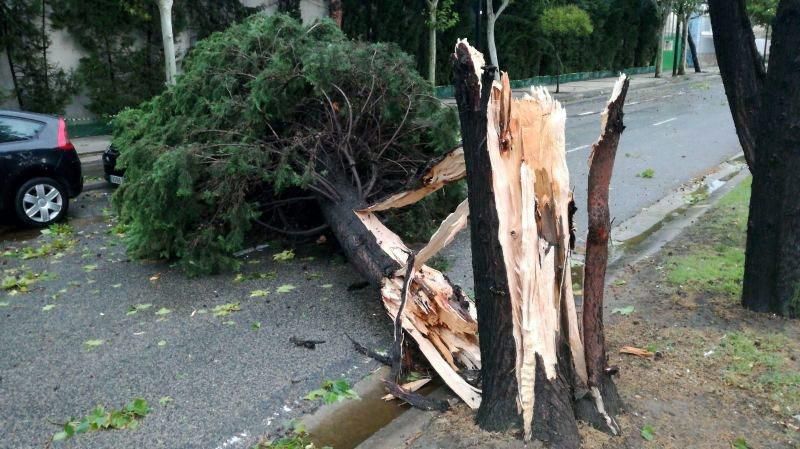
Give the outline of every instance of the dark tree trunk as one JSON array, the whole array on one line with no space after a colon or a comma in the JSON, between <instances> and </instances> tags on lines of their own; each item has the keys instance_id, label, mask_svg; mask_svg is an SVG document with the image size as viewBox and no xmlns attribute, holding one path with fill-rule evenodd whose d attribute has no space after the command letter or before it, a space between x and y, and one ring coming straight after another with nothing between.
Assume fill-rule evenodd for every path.
<instances>
[{"instance_id":1,"label":"dark tree trunk","mask_svg":"<svg viewBox=\"0 0 800 449\"><path fill-rule=\"evenodd\" d=\"M8 45L5 49L10 70L15 93L18 103L19 108L24 111L24 100L21 92L17 75L12 55L12 50Z\"/></svg>"},{"instance_id":2,"label":"dark tree trunk","mask_svg":"<svg viewBox=\"0 0 800 449\"><path fill-rule=\"evenodd\" d=\"M467 171L468 193L471 213L470 224L475 297L478 314L481 355L482 400L477 415L477 421L483 429L498 431L521 426L516 400L518 388L515 375L516 359L512 321L511 303L508 294L507 276L501 248L497 238L499 224L491 184L492 174L486 142L487 124L487 108L491 86L494 79L494 70L488 69L483 73L481 90L469 54L462 51L454 62L455 97L458 105Z\"/></svg>"},{"instance_id":3,"label":"dark tree trunk","mask_svg":"<svg viewBox=\"0 0 800 449\"><path fill-rule=\"evenodd\" d=\"M460 117L469 197L472 255L481 355L482 398L476 417L477 424L486 430L500 431L521 426L525 440L536 439L558 449L577 449L580 445L576 417L582 418L599 428L614 434L620 432L616 421L606 412L617 409L618 399L613 384L605 373L605 358L602 354L600 382L593 384L587 376L584 345L579 332L569 270L569 259L572 237L568 224L574 211L563 145L565 111L545 92L537 90L529 100L513 100L508 75L502 74L499 87L494 87L494 67L483 68L480 80L482 57L464 42L458 42L454 58L455 95ZM609 126L617 136L602 136L603 148L613 156L619 136L624 95L612 103L618 108L611 116ZM614 90L617 94L626 87L621 80ZM593 260L599 262L602 256L598 253ZM607 404L603 393L611 394ZM602 333L602 325L592 330Z\"/></svg>"},{"instance_id":4,"label":"dark tree trunk","mask_svg":"<svg viewBox=\"0 0 800 449\"><path fill-rule=\"evenodd\" d=\"M751 198L742 302L745 307L754 311L770 312L791 317L800 317L800 202L798 174L800 170L800 79L797 60L800 38L800 0L783 0L779 5L773 27L772 54L758 114L756 141L756 159Z\"/></svg>"},{"instance_id":5,"label":"dark tree trunk","mask_svg":"<svg viewBox=\"0 0 800 449\"><path fill-rule=\"evenodd\" d=\"M690 31L687 36L688 44L690 51L694 67L695 73L701 73L701 69L700 64L698 57L695 43L692 36Z\"/></svg>"},{"instance_id":6,"label":"dark tree trunk","mask_svg":"<svg viewBox=\"0 0 800 449\"><path fill-rule=\"evenodd\" d=\"M385 253L378 243L374 234L359 220L354 211L365 207L354 188L339 184L337 191L342 198L336 202L326 199L319 200L322 213L332 232L337 239L348 260L371 285L380 288L382 280L402 267Z\"/></svg>"},{"instance_id":7,"label":"dark tree trunk","mask_svg":"<svg viewBox=\"0 0 800 449\"><path fill-rule=\"evenodd\" d=\"M754 311L769 312L791 317L800 316L800 201L798 175L800 168L800 78L797 71L797 50L800 46L800 0L781 0L773 25L771 61L766 75L755 44L752 29L746 14L744 0L709 0L718 61L735 125L753 176L748 224L746 254L742 298L743 306Z\"/></svg>"},{"instance_id":8,"label":"dark tree trunk","mask_svg":"<svg viewBox=\"0 0 800 449\"><path fill-rule=\"evenodd\" d=\"M758 113L761 101L761 96L766 74L756 47L753 32L746 11L744 0L709 0L708 3L714 35L715 51L726 94L741 146L750 170L754 173L755 149L755 139Z\"/></svg>"},{"instance_id":9,"label":"dark tree trunk","mask_svg":"<svg viewBox=\"0 0 800 449\"><path fill-rule=\"evenodd\" d=\"M338 26L340 28L342 27L343 15L343 9L342 0L330 0L329 5L329 14L331 18Z\"/></svg>"},{"instance_id":10,"label":"dark tree trunk","mask_svg":"<svg viewBox=\"0 0 800 449\"><path fill-rule=\"evenodd\" d=\"M48 46L48 41L46 25L46 1L42 0L41 25L41 48L43 60L43 72L45 92L48 97L49 95L49 70L47 54Z\"/></svg>"}]
</instances>

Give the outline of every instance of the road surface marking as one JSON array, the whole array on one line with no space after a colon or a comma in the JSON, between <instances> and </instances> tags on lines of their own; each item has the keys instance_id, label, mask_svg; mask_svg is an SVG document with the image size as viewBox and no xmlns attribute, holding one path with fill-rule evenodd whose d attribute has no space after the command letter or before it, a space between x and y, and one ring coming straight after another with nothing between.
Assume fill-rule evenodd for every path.
<instances>
[{"instance_id":1,"label":"road surface marking","mask_svg":"<svg viewBox=\"0 0 800 449\"><path fill-rule=\"evenodd\" d=\"M588 111L580 113L579 112L578 116L583 116L588 115L595 114L598 112L592 111Z\"/></svg>"},{"instance_id":2,"label":"road surface marking","mask_svg":"<svg viewBox=\"0 0 800 449\"><path fill-rule=\"evenodd\" d=\"M655 123L651 126L659 126L666 123L676 120L677 120L677 117L675 117L659 122Z\"/></svg>"},{"instance_id":3,"label":"road surface marking","mask_svg":"<svg viewBox=\"0 0 800 449\"><path fill-rule=\"evenodd\" d=\"M591 145L581 145L583 146L576 147L567 151L566 152L566 153L570 153L576 151L577 151L588 148Z\"/></svg>"}]
</instances>

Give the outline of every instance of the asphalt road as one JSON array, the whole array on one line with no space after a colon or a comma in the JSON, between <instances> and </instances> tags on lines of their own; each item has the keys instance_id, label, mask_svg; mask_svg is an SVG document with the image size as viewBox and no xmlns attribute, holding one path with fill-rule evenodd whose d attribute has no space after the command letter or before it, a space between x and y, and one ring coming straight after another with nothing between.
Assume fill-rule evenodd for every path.
<instances>
[{"instance_id":1,"label":"asphalt road","mask_svg":"<svg viewBox=\"0 0 800 449\"><path fill-rule=\"evenodd\" d=\"M375 368L375 363L354 352L343 332L373 347L387 348L391 338L390 325L372 289L348 291L359 279L340 257L331 259L328 246L298 248L295 260L274 262L271 255L285 248L271 247L246 259L242 273L271 273L264 278L235 282L232 274L190 280L162 262L128 260L119 237L110 231L114 221L101 212L108 206L108 190L85 193L74 203L72 211L76 245L62 256L26 260L0 255L4 278L17 269L18 273L49 273L50 279L36 282L27 293L12 295L0 289L0 405L0 448L43 448L58 429L57 423L88 414L97 403L116 408L135 397L145 397L153 409L136 430L117 430L81 435L57 446L68 448L247 448L260 436L315 406L301 398L324 380L344 376L354 382ZM629 92L624 131L612 184L611 209L617 222L626 219L681 184L705 172L740 151L719 78L710 77L686 86ZM579 236L585 231L585 195L589 146L597 137L604 98L568 106L567 155L579 209L577 223ZM447 251L453 262L450 275L469 288L471 277L466 236L462 236ZM0 232L0 254L10 248L41 246L48 239L31 232ZM241 310L220 318L211 313L212 307L239 301ZM291 336L324 340L315 350L297 347L288 341ZM130 316L128 311L137 304L153 305ZM253 290L271 290L267 297L250 297ZM84 342L103 339L103 344L89 350ZM655 172L650 179L635 176L649 168ZM279 286L295 286L289 293L277 293ZM158 404L163 396L173 399L166 406ZM171 311L163 316L154 313L163 307Z\"/></svg>"}]
</instances>

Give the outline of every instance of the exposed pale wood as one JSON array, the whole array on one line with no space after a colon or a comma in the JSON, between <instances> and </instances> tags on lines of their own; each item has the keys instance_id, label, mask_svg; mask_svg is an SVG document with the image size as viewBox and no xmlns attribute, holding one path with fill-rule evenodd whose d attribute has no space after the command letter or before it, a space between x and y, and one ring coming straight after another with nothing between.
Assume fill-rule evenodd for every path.
<instances>
[{"instance_id":1,"label":"exposed pale wood","mask_svg":"<svg viewBox=\"0 0 800 449\"><path fill-rule=\"evenodd\" d=\"M417 253L415 264L415 269L422 265L439 252L443 248L449 244L462 229L466 226L469 213L469 208L468 201L466 200L459 204L455 211L445 219L426 245Z\"/></svg>"},{"instance_id":2,"label":"exposed pale wood","mask_svg":"<svg viewBox=\"0 0 800 449\"><path fill-rule=\"evenodd\" d=\"M430 382L432 378L422 378L417 380L406 383L399 386L403 389L410 392L415 392ZM391 401L397 398L391 394L386 394L381 398L385 401Z\"/></svg>"},{"instance_id":3,"label":"exposed pale wood","mask_svg":"<svg viewBox=\"0 0 800 449\"><path fill-rule=\"evenodd\" d=\"M627 354L645 358L649 358L655 355L653 352L641 348L629 346L624 346L618 351L622 354Z\"/></svg>"},{"instance_id":4,"label":"exposed pale wood","mask_svg":"<svg viewBox=\"0 0 800 449\"><path fill-rule=\"evenodd\" d=\"M477 408L480 403L480 390L467 383L458 373L462 369L475 369L481 366L478 346L476 313L472 301L456 288L438 271L422 264L418 269L413 270L413 279L408 288L408 298L402 313L402 327L414 340L427 360L448 386L470 407ZM353 212L375 238L382 250L399 264L404 267L410 251L398 236L383 225L373 213L366 211ZM405 270L401 269L382 279L381 295L389 316L394 320L401 304Z\"/></svg>"},{"instance_id":5,"label":"exposed pale wood","mask_svg":"<svg viewBox=\"0 0 800 449\"><path fill-rule=\"evenodd\" d=\"M432 163L417 177L409 183L411 188L393 195L364 210L374 212L403 207L415 203L430 194L440 189L446 185L461 180L466 176L462 147L457 147Z\"/></svg>"}]
</instances>

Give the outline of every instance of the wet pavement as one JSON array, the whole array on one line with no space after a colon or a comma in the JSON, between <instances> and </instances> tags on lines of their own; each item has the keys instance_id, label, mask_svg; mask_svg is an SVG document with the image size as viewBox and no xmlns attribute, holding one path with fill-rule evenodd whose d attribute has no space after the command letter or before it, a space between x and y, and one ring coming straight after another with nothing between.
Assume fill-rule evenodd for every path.
<instances>
[{"instance_id":1,"label":"wet pavement","mask_svg":"<svg viewBox=\"0 0 800 449\"><path fill-rule=\"evenodd\" d=\"M241 271L246 279L235 282L235 273L192 280L163 262L129 260L108 211L108 189L82 194L71 210L74 246L61 255L24 260L6 255L0 258L4 276L41 276L25 293L0 290L0 404L4 404L0 425L0 448L43 448L58 429L57 423L88 414L97 404L118 408L135 397L147 398L152 410L136 430L114 430L80 435L57 445L66 448L248 448L259 436L316 407L301 398L326 380L345 376L353 383L375 369L376 363L355 352L344 333L365 344L386 349L392 335L382 306L371 289L348 291L348 287L360 280L340 257L331 258L329 248L301 247L292 261L274 262L271 255L286 248L271 247L248 255ZM52 238L32 231L6 232L0 253L43 246ZM326 341L312 350L289 343L292 336ZM239 302L240 310L225 316L214 316L213 307ZM84 344L90 340L103 340L93 349ZM268 296L252 296L256 290L269 290ZM166 406L158 404L164 396L173 399ZM289 292L277 293L282 285Z\"/></svg>"}]
</instances>

